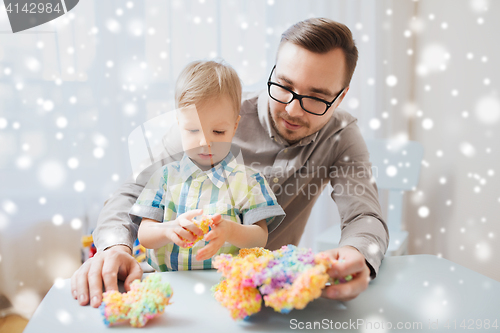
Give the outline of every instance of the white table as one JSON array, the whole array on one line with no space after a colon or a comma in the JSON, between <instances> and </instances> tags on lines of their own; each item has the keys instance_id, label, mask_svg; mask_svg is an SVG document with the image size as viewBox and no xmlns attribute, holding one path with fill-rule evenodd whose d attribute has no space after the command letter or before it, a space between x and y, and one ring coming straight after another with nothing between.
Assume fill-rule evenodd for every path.
<instances>
[{"instance_id":1,"label":"white table","mask_svg":"<svg viewBox=\"0 0 500 333\"><path fill-rule=\"evenodd\" d=\"M500 326L500 282L494 280L447 260L430 255L414 255L410 256L389 257L384 260L377 278L370 282L369 288L355 299L344 303L321 298L311 303L303 310L294 310L288 314L279 314L268 308L264 308L248 320L236 322L231 319L228 312L211 296L210 287L219 281L220 275L214 271L168 272L163 274L163 278L170 281L174 291L173 304L168 306L163 315L149 322L143 330L151 332L280 332L298 331L300 327L307 328L307 323L317 322L317 331L325 331L326 327L344 326L345 332L371 332L369 322L380 332L400 331L411 332L448 332L475 328L475 332L500 332L500 327L484 329L487 320ZM26 328L24 333L55 332L122 332L138 330L126 325L109 329L103 324L99 310L88 306L82 307L71 297L69 280L65 280L64 286L58 288L53 286L36 311ZM421 328L395 329L398 322L409 327L421 323ZM206 291L197 294L201 285ZM448 320L449 328L444 327ZM480 322L482 329L477 329Z\"/></svg>"}]
</instances>

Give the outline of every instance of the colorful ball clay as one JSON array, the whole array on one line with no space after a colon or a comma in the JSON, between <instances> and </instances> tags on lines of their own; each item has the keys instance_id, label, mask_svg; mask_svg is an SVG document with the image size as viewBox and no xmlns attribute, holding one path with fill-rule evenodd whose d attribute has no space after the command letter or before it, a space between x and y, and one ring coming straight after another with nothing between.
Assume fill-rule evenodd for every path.
<instances>
[{"instance_id":1,"label":"colorful ball clay","mask_svg":"<svg viewBox=\"0 0 500 333\"><path fill-rule=\"evenodd\" d=\"M117 291L108 291L103 294L103 300L99 308L103 317L104 323L108 326L112 326L120 323L129 322L132 327L142 327L151 319L163 313L166 306L169 305L173 292L168 282L161 282L161 274L150 274L142 281L136 280L131 283L131 290L123 294Z\"/></svg>"},{"instance_id":2,"label":"colorful ball clay","mask_svg":"<svg viewBox=\"0 0 500 333\"><path fill-rule=\"evenodd\" d=\"M184 248L191 248L199 241L203 239L205 234L207 234L210 229L210 226L214 225L213 224L213 222L211 218L207 216L203 216L200 222L198 222L195 220L192 221L203 231L203 235L197 236L196 241L190 242L182 238L181 239L185 241L185 245ZM195 234L188 230L190 232L195 236L196 236Z\"/></svg>"},{"instance_id":3,"label":"colorful ball clay","mask_svg":"<svg viewBox=\"0 0 500 333\"><path fill-rule=\"evenodd\" d=\"M214 259L214 265L225 279L212 288L215 298L225 307L229 309L232 318L237 320L245 318L260 311L262 298L266 306L272 307L276 312L287 313L294 309L303 309L311 301L321 296L321 292L328 281L334 284L347 282L352 279L350 275L342 279L331 280L326 271L338 262L331 260L324 252L314 255L311 249L299 248L293 245L287 245L276 251L271 251L261 248L241 249L239 255L234 257L228 254L221 254Z\"/></svg>"}]
</instances>

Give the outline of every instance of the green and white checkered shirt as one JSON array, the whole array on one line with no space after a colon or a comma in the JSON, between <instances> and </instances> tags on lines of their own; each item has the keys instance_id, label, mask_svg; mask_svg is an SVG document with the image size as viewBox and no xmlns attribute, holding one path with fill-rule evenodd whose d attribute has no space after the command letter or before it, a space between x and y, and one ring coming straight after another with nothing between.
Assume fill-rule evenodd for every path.
<instances>
[{"instance_id":1,"label":"green and white checkered shirt","mask_svg":"<svg viewBox=\"0 0 500 333\"><path fill-rule=\"evenodd\" d=\"M156 220L161 222L174 220L177 216L191 210L203 208L203 214L208 215L219 213L226 219L240 224L251 225L266 218L268 232L272 232L281 222L285 216L283 209L278 204L275 196L264 177L257 171L242 164L238 164L231 151L224 160L208 171L202 171L185 153L181 160L166 165L155 172L150 179L129 213L132 218L136 216ZM212 269L212 259L196 262L195 257L198 250L204 247L208 242L201 240L189 249L181 248L172 242L158 249L148 249L146 255L148 263L158 271L170 271L200 269ZM227 253L236 254L240 249L226 242L216 254Z\"/></svg>"}]
</instances>

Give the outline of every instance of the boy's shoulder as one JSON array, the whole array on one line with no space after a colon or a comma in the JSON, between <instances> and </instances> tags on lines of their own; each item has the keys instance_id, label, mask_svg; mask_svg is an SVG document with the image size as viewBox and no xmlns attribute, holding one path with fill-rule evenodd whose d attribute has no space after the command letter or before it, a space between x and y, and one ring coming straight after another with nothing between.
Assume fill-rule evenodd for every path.
<instances>
[{"instance_id":1,"label":"boy's shoulder","mask_svg":"<svg viewBox=\"0 0 500 333\"><path fill-rule=\"evenodd\" d=\"M264 176L256 169L252 167L243 164L237 163L236 163L233 170L232 174L237 176L244 177L247 179L252 179L258 181L264 178Z\"/></svg>"},{"instance_id":2,"label":"boy's shoulder","mask_svg":"<svg viewBox=\"0 0 500 333\"><path fill-rule=\"evenodd\" d=\"M181 161L174 161L169 163L164 166L165 170L170 173L175 171L176 172L180 172L181 170Z\"/></svg>"},{"instance_id":3,"label":"boy's shoulder","mask_svg":"<svg viewBox=\"0 0 500 333\"><path fill-rule=\"evenodd\" d=\"M173 161L162 166L156 170L157 175L158 174L161 174L166 177L167 176L180 171L180 161Z\"/></svg>"}]
</instances>

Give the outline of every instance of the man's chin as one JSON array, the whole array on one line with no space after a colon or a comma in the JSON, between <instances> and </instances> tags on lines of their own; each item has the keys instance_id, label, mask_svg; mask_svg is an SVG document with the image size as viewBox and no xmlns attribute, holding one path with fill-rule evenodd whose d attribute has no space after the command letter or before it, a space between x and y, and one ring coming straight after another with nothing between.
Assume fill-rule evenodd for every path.
<instances>
[{"instance_id":1,"label":"man's chin","mask_svg":"<svg viewBox=\"0 0 500 333\"><path fill-rule=\"evenodd\" d=\"M302 139L307 136L305 132L306 132L306 129L303 125L300 129L294 130L289 129L284 126L283 123L284 118L280 116L278 116L279 121L280 121L279 125L276 124L275 119L271 117L273 127L277 133L291 145L295 143L300 141Z\"/></svg>"},{"instance_id":2,"label":"man's chin","mask_svg":"<svg viewBox=\"0 0 500 333\"><path fill-rule=\"evenodd\" d=\"M304 137L296 133L287 133L288 131L284 130L286 131L281 131L277 133L291 145L296 143L300 141L300 140Z\"/></svg>"}]
</instances>

